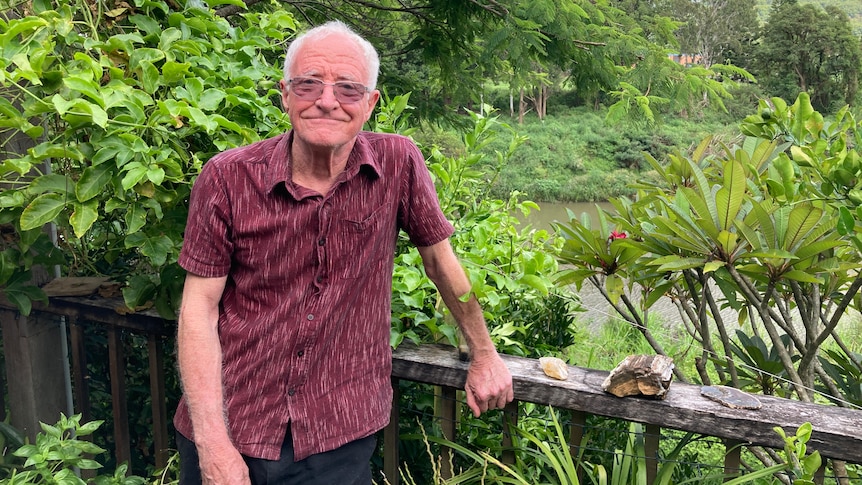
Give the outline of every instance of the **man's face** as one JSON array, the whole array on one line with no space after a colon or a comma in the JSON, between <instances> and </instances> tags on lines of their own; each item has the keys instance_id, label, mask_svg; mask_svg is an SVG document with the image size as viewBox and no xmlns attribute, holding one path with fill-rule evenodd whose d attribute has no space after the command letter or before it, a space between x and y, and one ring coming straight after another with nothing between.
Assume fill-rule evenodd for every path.
<instances>
[{"instance_id":1,"label":"man's face","mask_svg":"<svg viewBox=\"0 0 862 485\"><path fill-rule=\"evenodd\" d=\"M295 142L306 144L312 150L317 151L322 149L337 150L353 142L363 125L368 120L379 97L379 91L373 91L366 94L356 103L342 103L337 100L332 86L324 86L322 94L315 100L305 100L298 97L292 92L286 80L282 80L282 104L288 114L295 133ZM343 35L334 34L321 39L309 40L298 53L290 72L291 77L304 77L318 79L326 83L345 81L356 82L364 84L369 77L361 49Z\"/></svg>"}]
</instances>

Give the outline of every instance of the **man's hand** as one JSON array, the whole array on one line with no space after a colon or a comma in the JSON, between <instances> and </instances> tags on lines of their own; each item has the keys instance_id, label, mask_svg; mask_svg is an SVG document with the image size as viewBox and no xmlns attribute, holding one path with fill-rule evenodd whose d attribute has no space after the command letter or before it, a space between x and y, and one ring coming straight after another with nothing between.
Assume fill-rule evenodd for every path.
<instances>
[{"instance_id":1,"label":"man's hand","mask_svg":"<svg viewBox=\"0 0 862 485\"><path fill-rule=\"evenodd\" d=\"M475 417L479 417L482 412L493 409L502 409L506 404L514 399L512 377L504 362L496 352L492 352L480 356L474 355L469 366L465 388L466 394L466 400Z\"/></svg>"},{"instance_id":2,"label":"man's hand","mask_svg":"<svg viewBox=\"0 0 862 485\"><path fill-rule=\"evenodd\" d=\"M198 446L198 453L203 485L251 485L248 468L240 453L231 443L220 446Z\"/></svg>"}]
</instances>

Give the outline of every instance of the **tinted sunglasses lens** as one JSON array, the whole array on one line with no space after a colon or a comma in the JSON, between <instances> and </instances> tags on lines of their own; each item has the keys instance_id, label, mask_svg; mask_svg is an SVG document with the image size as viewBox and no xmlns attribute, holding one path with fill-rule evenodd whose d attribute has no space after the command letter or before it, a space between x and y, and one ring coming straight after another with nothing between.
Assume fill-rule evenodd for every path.
<instances>
[{"instance_id":1,"label":"tinted sunglasses lens","mask_svg":"<svg viewBox=\"0 0 862 485\"><path fill-rule=\"evenodd\" d=\"M323 82L311 79L302 79L300 80L295 80L291 81L291 86L294 93L300 98L306 100L315 100L320 97L323 91Z\"/></svg>"},{"instance_id":2,"label":"tinted sunglasses lens","mask_svg":"<svg viewBox=\"0 0 862 485\"><path fill-rule=\"evenodd\" d=\"M336 83L334 87L336 97L339 102L352 103L359 101L364 96L365 90L363 86L353 83Z\"/></svg>"}]
</instances>

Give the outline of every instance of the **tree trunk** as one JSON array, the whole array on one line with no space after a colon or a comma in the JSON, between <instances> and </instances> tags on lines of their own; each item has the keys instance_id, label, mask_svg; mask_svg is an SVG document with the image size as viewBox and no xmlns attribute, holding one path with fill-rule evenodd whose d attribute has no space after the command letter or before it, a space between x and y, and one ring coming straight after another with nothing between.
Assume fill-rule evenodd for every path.
<instances>
[{"instance_id":1,"label":"tree trunk","mask_svg":"<svg viewBox=\"0 0 862 485\"><path fill-rule=\"evenodd\" d=\"M519 125L523 124L526 111L527 105L525 98L523 86L519 90L519 108L518 121Z\"/></svg>"}]
</instances>

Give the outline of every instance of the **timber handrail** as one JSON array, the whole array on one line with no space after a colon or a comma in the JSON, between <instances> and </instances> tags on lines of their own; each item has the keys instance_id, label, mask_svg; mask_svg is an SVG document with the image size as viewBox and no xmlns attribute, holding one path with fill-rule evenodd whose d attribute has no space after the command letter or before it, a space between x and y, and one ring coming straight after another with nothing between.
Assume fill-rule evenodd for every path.
<instances>
[{"instance_id":1,"label":"timber handrail","mask_svg":"<svg viewBox=\"0 0 862 485\"><path fill-rule=\"evenodd\" d=\"M603 391L601 385L609 372L573 366L568 366L568 380L562 381L545 376L535 359L501 355L513 376L515 399L593 414L727 439L746 444L783 449L784 441L773 429L778 425L791 434L805 422L811 423L813 430L808 446L809 450L818 450L822 456L854 463L862 463L862 411L760 395L755 396L763 403L759 410L731 409L700 395L700 386L678 382L672 383L665 400L634 397L619 398ZM430 384L462 389L466 380L467 363L459 360L457 350L450 346L425 344L421 346L404 343L393 352L393 377Z\"/></svg>"}]
</instances>

